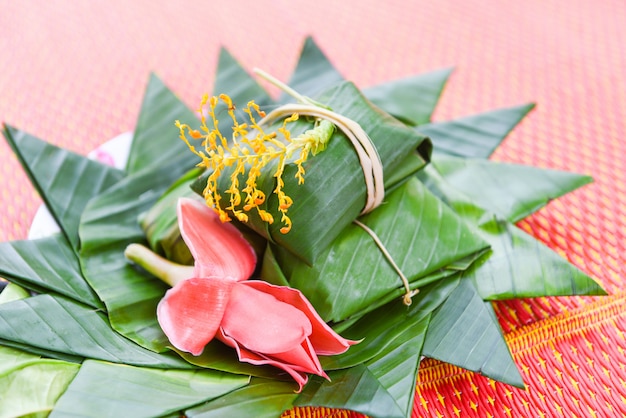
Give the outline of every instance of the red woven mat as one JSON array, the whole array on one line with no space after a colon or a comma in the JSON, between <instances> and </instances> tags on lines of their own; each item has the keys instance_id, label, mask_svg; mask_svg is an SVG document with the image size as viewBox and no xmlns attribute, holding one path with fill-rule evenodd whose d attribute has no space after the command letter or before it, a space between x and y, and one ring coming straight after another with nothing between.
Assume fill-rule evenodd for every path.
<instances>
[{"instance_id":1,"label":"red woven mat","mask_svg":"<svg viewBox=\"0 0 626 418\"><path fill-rule=\"evenodd\" d=\"M434 118L440 120L532 101L539 105L496 153L495 159L591 174L596 182L551 204L519 226L535 236L601 282L612 295L605 298L547 298L498 303L495 308L517 362L528 385L528 391L520 391L428 359L421 366L413 416L619 416L626 413L625 329L626 193L626 60L626 4L621 0L531 0L523 2L502 2L493 0L420 2L330 1L232 1L228 3L193 1L170 2L160 1L19 2L2 0L0 4L0 120L82 154L117 134L132 129L149 72L154 71L192 107L204 92L210 91L219 47L225 45L247 67L259 66L285 80L293 68L304 36L311 34L344 75L364 87L390 79L449 66L457 67ZM7 145L0 140L0 241L25 238L32 217L40 202ZM293 417L358 416L342 411L295 409L284 414Z\"/></svg>"}]
</instances>

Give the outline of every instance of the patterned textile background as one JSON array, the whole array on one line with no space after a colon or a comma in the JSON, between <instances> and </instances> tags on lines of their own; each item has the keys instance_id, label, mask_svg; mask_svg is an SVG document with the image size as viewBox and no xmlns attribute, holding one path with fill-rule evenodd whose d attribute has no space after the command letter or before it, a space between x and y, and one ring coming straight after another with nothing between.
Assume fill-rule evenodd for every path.
<instances>
[{"instance_id":1,"label":"patterned textile background","mask_svg":"<svg viewBox=\"0 0 626 418\"><path fill-rule=\"evenodd\" d=\"M601 282L611 295L607 297L545 298L495 304L505 335L529 388L524 392L428 359L421 366L413 416L624 416L626 409L626 140L626 3L622 0L529 0L521 2L488 0L390 1L275 0L271 1L148 1L96 0L77 2L58 0L44 2L0 0L0 120L51 142L83 154L117 134L132 130L149 72L155 72L193 108L203 93L210 92L219 48L225 45L247 68L260 67L285 80L294 67L304 36L311 35L345 76L363 87L395 78L451 66L456 68L433 118L443 120L501 107L533 102L539 104L496 153L494 159L591 174L596 182L555 202L519 225ZM25 238L32 218L41 202L6 143L0 140L0 241ZM342 411L301 409L284 413L292 417L354 416Z\"/></svg>"}]
</instances>

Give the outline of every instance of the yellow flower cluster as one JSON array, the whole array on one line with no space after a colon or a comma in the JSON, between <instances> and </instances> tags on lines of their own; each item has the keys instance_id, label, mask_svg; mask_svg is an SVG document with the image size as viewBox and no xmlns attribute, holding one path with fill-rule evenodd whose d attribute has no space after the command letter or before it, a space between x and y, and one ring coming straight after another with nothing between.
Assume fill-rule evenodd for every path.
<instances>
[{"instance_id":1,"label":"yellow flower cluster","mask_svg":"<svg viewBox=\"0 0 626 418\"><path fill-rule=\"evenodd\" d=\"M262 220L271 224L274 220L272 215L261 207L266 199L265 193L256 186L263 168L273 161L277 160L277 167L273 175L276 179L276 186L273 191L278 199L278 209L281 213L281 221L284 226L279 230L284 234L290 231L292 223L287 213L293 201L283 190L284 186L283 175L286 162L298 149L301 153L294 162L297 167L296 177L299 184L303 184L305 171L303 165L310 152L317 153L331 135L327 134L321 140L318 128L306 132L296 138L292 138L286 124L299 119L296 112L283 120L282 126L275 132L265 132L261 126L262 121L257 121L257 117L263 118L265 114L254 101L250 101L243 110L247 116L248 122L240 123L235 114L235 107L230 97L224 94L217 97L204 96L200 105L201 123L200 131L176 121L176 125L179 129L181 138L202 161L197 166L206 168L210 172L203 194L208 206L215 210L223 222L231 221L230 213L243 223L249 221L246 212L255 209ZM216 110L221 101L225 105L232 122L232 138L228 141L219 131ZM230 187L223 192L229 196L228 204L224 207L218 186L218 179L224 174L229 175ZM191 143L187 136L194 140L202 140L203 150L198 150ZM240 178L245 178L245 186L241 188ZM207 115L212 126L207 126Z\"/></svg>"}]
</instances>

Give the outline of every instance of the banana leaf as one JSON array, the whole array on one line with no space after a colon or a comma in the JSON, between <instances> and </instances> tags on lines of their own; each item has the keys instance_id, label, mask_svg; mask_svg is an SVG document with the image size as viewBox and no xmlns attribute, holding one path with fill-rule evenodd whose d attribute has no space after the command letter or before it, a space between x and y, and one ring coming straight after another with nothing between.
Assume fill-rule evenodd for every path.
<instances>
[{"instance_id":1,"label":"banana leaf","mask_svg":"<svg viewBox=\"0 0 626 418\"><path fill-rule=\"evenodd\" d=\"M85 278L105 304L111 323L115 330L143 346L158 352L166 350L167 340L157 323L155 314L157 305L167 289L165 284L133 268L124 256L124 250L130 243L145 243L144 234L138 223L138 216L149 209L168 186L167 178L168 174L172 182L182 175L186 170L174 162L168 166L163 166L163 176L150 170L146 170L127 177L112 188L90 201L81 217L80 234L82 244L80 259Z\"/></svg>"},{"instance_id":2,"label":"banana leaf","mask_svg":"<svg viewBox=\"0 0 626 418\"><path fill-rule=\"evenodd\" d=\"M451 210L433 195L417 179L412 178L387 196L385 204L371 213L360 218L362 222L375 231L391 256L410 283L421 286L431 280L424 280L430 275L445 270L454 262L480 253L489 246L481 239ZM390 295L403 286L402 280L369 234L360 227L353 224L348 226L312 267L290 255L285 249L276 246L271 249L290 285L302 291L325 321L338 322L380 306L382 301L387 302ZM432 279L438 279L446 275L436 275ZM430 243L427 248L422 247L424 242Z\"/></svg>"},{"instance_id":3,"label":"banana leaf","mask_svg":"<svg viewBox=\"0 0 626 418\"><path fill-rule=\"evenodd\" d=\"M79 239L78 232L80 215L89 200L119 181L125 174L119 170L99 163L87 158L47 143L27 133L5 125L4 136L20 160L21 164L52 214L76 252L79 248Z\"/></svg>"},{"instance_id":4,"label":"banana leaf","mask_svg":"<svg viewBox=\"0 0 626 418\"><path fill-rule=\"evenodd\" d=\"M430 122L432 115L443 89L451 74L451 69L440 70L399 79L374 86L363 90L364 95L375 104L407 125L414 126L425 124Z\"/></svg>"},{"instance_id":5,"label":"banana leaf","mask_svg":"<svg viewBox=\"0 0 626 418\"><path fill-rule=\"evenodd\" d=\"M40 355L35 353L26 351L7 345L5 341L0 340L0 394L0 417L26 416L35 418L48 416L58 399L77 373L79 366L77 362L42 359ZM30 293L11 281L0 294L0 305L30 297Z\"/></svg>"},{"instance_id":6,"label":"banana leaf","mask_svg":"<svg viewBox=\"0 0 626 418\"><path fill-rule=\"evenodd\" d=\"M543 169L535 167L497 162L481 159L460 158L441 154L434 157L432 164L445 179L448 184L456 189L460 190L479 206L488 210L513 223L517 222L532 214L553 200L592 182L592 178L586 175L556 170Z\"/></svg>"},{"instance_id":7,"label":"banana leaf","mask_svg":"<svg viewBox=\"0 0 626 418\"><path fill-rule=\"evenodd\" d=\"M464 274L473 280L482 300L508 299L527 297L572 295L605 295L602 287L586 274L537 240L521 231L507 220L483 208L470 197L450 185L434 166L430 166L425 170L420 171L419 176L431 190L449 205L491 245L492 252L490 256L476 262ZM511 191L511 195L516 195L516 191Z\"/></svg>"},{"instance_id":8,"label":"banana leaf","mask_svg":"<svg viewBox=\"0 0 626 418\"><path fill-rule=\"evenodd\" d=\"M215 339L206 345L203 352L198 357L181 351L175 350L182 358L191 364L199 367L241 375L245 375L262 378L282 380L288 379L285 373L274 367L267 365L254 365L239 361L236 351L217 340Z\"/></svg>"},{"instance_id":9,"label":"banana leaf","mask_svg":"<svg viewBox=\"0 0 626 418\"><path fill-rule=\"evenodd\" d=\"M13 282L5 282L5 286L0 293L0 304L17 300L23 299L31 296L29 291L26 289Z\"/></svg>"},{"instance_id":10,"label":"banana leaf","mask_svg":"<svg viewBox=\"0 0 626 418\"><path fill-rule=\"evenodd\" d=\"M5 373L5 371L17 366L24 364L40 359L40 356L10 347L0 346L0 373Z\"/></svg>"},{"instance_id":11,"label":"banana leaf","mask_svg":"<svg viewBox=\"0 0 626 418\"><path fill-rule=\"evenodd\" d=\"M49 351L54 351L80 357L98 359L107 361L163 368L193 368L188 363L171 354L157 354L139 346L113 331L104 314L96 311L89 307L59 296L39 295L0 305L0 339L11 341L21 344L23 349L27 350L29 346Z\"/></svg>"},{"instance_id":12,"label":"banana leaf","mask_svg":"<svg viewBox=\"0 0 626 418\"><path fill-rule=\"evenodd\" d=\"M421 321L414 323L411 332L389 342L379 354L367 361L349 368L329 372L330 381L314 376L293 404L297 406L321 406L343 408L357 411L372 417L405 418L411 417L418 367L421 356L421 349L431 315L425 315Z\"/></svg>"},{"instance_id":13,"label":"banana leaf","mask_svg":"<svg viewBox=\"0 0 626 418\"><path fill-rule=\"evenodd\" d=\"M428 286L414 298L413 304L408 307L399 302L386 305L368 313L344 328L336 329L346 338L361 342L352 346L347 352L334 356L325 356L320 358L321 363L325 370L334 370L348 368L367 362L383 353L386 347L395 341L404 341L412 337L415 333L415 329L421 329L419 325L428 318L433 311L444 302L460 283L459 274L439 281Z\"/></svg>"},{"instance_id":14,"label":"banana leaf","mask_svg":"<svg viewBox=\"0 0 626 418\"><path fill-rule=\"evenodd\" d=\"M474 115L463 117L449 121L438 122L420 126L416 128L421 133L428 136L432 139L435 149L435 153L440 153L469 158L488 158L518 123L535 107L533 103L519 106L494 110Z\"/></svg>"},{"instance_id":15,"label":"banana leaf","mask_svg":"<svg viewBox=\"0 0 626 418\"><path fill-rule=\"evenodd\" d=\"M277 221L269 225L261 220L253 211L249 212L250 219L247 225L266 238L287 249L307 263L313 263L316 259L347 225L358 217L365 204L366 192L362 169L352 146L342 133L336 132L330 140L326 149L305 163L306 177L305 183L299 186L294 175L296 168L292 161L286 165L284 178L284 190L292 197L294 204L289 210L289 216L293 222L293 229L287 234L281 233L282 223ZM353 84L346 82L330 89L317 99L321 102L327 104L335 111L359 123L372 139L383 165L385 179L399 169L398 164L417 149L425 149L420 146L428 140L390 116L371 105ZM278 220L280 216L277 197L271 192L275 189L274 166L267 165L256 183L268 198L260 208L268 211ZM207 172L194 186L194 190L201 193L206 186ZM428 159L429 155L421 155L422 167ZM221 194L231 185L222 183ZM307 125L304 129L311 129L312 125Z\"/></svg>"},{"instance_id":16,"label":"banana leaf","mask_svg":"<svg viewBox=\"0 0 626 418\"><path fill-rule=\"evenodd\" d=\"M43 358L54 359L72 363L79 364L83 362L85 357L44 349L45 348L36 347L28 343L20 343L13 341L4 339L0 339L0 346L14 349L26 352Z\"/></svg>"},{"instance_id":17,"label":"banana leaf","mask_svg":"<svg viewBox=\"0 0 626 418\"><path fill-rule=\"evenodd\" d=\"M445 85L453 69L443 69L426 73L394 80L363 89L363 93L371 102L411 127L429 122ZM311 37L307 37L305 41L296 67L289 82L289 86L305 96L314 96L322 92L325 87L334 85L344 81L343 77ZM280 102L284 103L293 99L283 92Z\"/></svg>"},{"instance_id":18,"label":"banana leaf","mask_svg":"<svg viewBox=\"0 0 626 418\"><path fill-rule=\"evenodd\" d=\"M248 377L203 370L166 370L115 364L91 360L87 360L56 405L50 417L110 417L115 418L123 416L142 417L163 416L220 396L248 384Z\"/></svg>"},{"instance_id":19,"label":"banana leaf","mask_svg":"<svg viewBox=\"0 0 626 418\"><path fill-rule=\"evenodd\" d=\"M495 319L491 305L485 304L476 291L472 281L463 279L446 300L433 314L423 348L423 354L428 357L433 358L473 371L477 372L496 380L518 387L523 388L524 383L501 332L499 325Z\"/></svg>"},{"instance_id":20,"label":"banana leaf","mask_svg":"<svg viewBox=\"0 0 626 418\"><path fill-rule=\"evenodd\" d=\"M179 160L182 165L189 159L185 158L187 149L186 143L178 139L178 130L173 122L177 119L189 120L192 125L196 118L194 113L170 90L165 85L156 75L152 74L146 87L141 109L133 135L133 139L125 171L129 174L136 173L150 167L154 167L157 172L159 166L173 159ZM199 125L197 120L194 125Z\"/></svg>"},{"instance_id":21,"label":"banana leaf","mask_svg":"<svg viewBox=\"0 0 626 418\"><path fill-rule=\"evenodd\" d=\"M46 359L38 359L15 365L9 368L3 367L0 371L0 417L18 417L27 416L33 418L46 417L54 407L56 402L66 389L68 385L74 378L80 366L76 364Z\"/></svg>"},{"instance_id":22,"label":"banana leaf","mask_svg":"<svg viewBox=\"0 0 626 418\"><path fill-rule=\"evenodd\" d=\"M289 81L289 85L296 91L305 96L315 96L328 87L339 83L344 80L343 76L339 73L316 43L312 37L307 37L302 48L297 65ZM279 101L282 103L293 100L283 92Z\"/></svg>"},{"instance_id":23,"label":"banana leaf","mask_svg":"<svg viewBox=\"0 0 626 418\"><path fill-rule=\"evenodd\" d=\"M252 378L250 384L227 394L213 401L185 410L185 416L191 418L208 418L237 417L274 418L280 416L282 412L291 407L294 400L298 395L295 391L295 384L291 382L280 382L257 378Z\"/></svg>"},{"instance_id":24,"label":"banana leaf","mask_svg":"<svg viewBox=\"0 0 626 418\"><path fill-rule=\"evenodd\" d=\"M0 243L0 275L14 283L20 284L29 289L41 293L56 292L101 310L104 306L82 276L78 259L64 236L56 234L50 237L33 240L28 240Z\"/></svg>"},{"instance_id":25,"label":"banana leaf","mask_svg":"<svg viewBox=\"0 0 626 418\"><path fill-rule=\"evenodd\" d=\"M266 106L274 104L274 100L269 95L246 71L241 65L226 49L222 48L220 51L213 90L213 95L218 95L222 93L228 94L232 98L234 102L243 105L249 100L253 100L261 106ZM226 115L222 115L223 120L230 118ZM225 136L229 132L224 132Z\"/></svg>"},{"instance_id":26,"label":"banana leaf","mask_svg":"<svg viewBox=\"0 0 626 418\"><path fill-rule=\"evenodd\" d=\"M171 186L148 211L141 215L139 223L144 232L150 246L154 251L177 263L187 265L193 265L193 256L185 244L179 231L177 213L177 203L180 198L185 197L193 198L198 196L191 190L190 186L197 176L197 170L192 170Z\"/></svg>"}]
</instances>

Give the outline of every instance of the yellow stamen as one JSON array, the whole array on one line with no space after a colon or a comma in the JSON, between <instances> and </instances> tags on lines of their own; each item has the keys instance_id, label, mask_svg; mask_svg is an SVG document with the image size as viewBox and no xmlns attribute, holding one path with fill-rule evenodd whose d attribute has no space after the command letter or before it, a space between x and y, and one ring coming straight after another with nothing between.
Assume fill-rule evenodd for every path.
<instances>
[{"instance_id":1,"label":"yellow stamen","mask_svg":"<svg viewBox=\"0 0 626 418\"><path fill-rule=\"evenodd\" d=\"M283 226L280 231L287 234L293 225L287 213L294 201L284 191L283 173L288 160L298 151L298 157L294 162L297 168L295 176L299 184L303 184L305 172L303 165L306 161L310 152L316 153L320 146L320 139L316 129L308 131L296 138L292 138L287 125L299 119L299 114L294 113L284 119L280 128L275 132L265 132L256 117L264 118L265 114L254 101L250 101L242 110L247 116L248 122L240 122L235 113L236 108L229 96L224 93L216 97L203 96L199 111L201 115L201 129L192 129L188 125L175 121L181 138L188 146L192 152L200 157L202 161L197 165L210 171L203 194L207 205L213 208L224 223L231 220L228 212L241 221L248 222L248 216L244 212L256 209L259 216L263 221L271 224L274 220L273 216L261 207L266 201L266 196L258 187L257 182L264 168L274 160L278 161L277 167L273 175L276 179L276 186L273 192L278 197L278 208ZM225 106L232 123L232 140L228 141L219 130L219 121L216 116L219 105ZM227 172L231 186L222 192L228 196L228 206L222 207L218 179ZM194 140L201 140L202 150L196 150L188 137ZM245 187L240 189L240 178L245 178ZM324 142L328 140L329 133L325 132ZM206 124L210 119L211 127Z\"/></svg>"}]
</instances>

